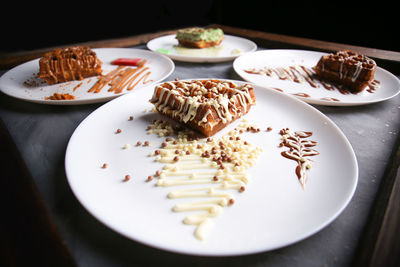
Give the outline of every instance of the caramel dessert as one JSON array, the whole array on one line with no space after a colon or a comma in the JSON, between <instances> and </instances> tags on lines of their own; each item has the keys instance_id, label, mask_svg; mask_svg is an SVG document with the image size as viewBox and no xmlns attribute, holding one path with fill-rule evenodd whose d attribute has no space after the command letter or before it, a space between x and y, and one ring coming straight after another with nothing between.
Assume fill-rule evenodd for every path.
<instances>
[{"instance_id":1,"label":"caramel dessert","mask_svg":"<svg viewBox=\"0 0 400 267\"><path fill-rule=\"evenodd\" d=\"M247 170L256 164L257 159L262 150L244 141L240 135L244 130L251 127L243 123L240 128L236 128L218 139L212 138L191 138L191 132L187 130L178 131L178 138L167 137L159 149L152 152L150 156L154 156L156 161L165 164L162 170L157 170L155 176L149 176L147 180L149 182L156 178L156 185L162 187L175 187L179 185L179 189L173 190L168 193L168 199L184 199L193 198L194 200L176 204L173 208L173 212L196 212L184 218L183 223L196 226L194 233L195 238L204 241L210 233L213 225L212 218L220 215L225 207L232 206L235 202L235 191L241 193L245 191L250 178ZM164 136L176 132L176 127L171 126L168 122L157 120L147 128L148 133Z\"/></svg>"},{"instance_id":2,"label":"caramel dessert","mask_svg":"<svg viewBox=\"0 0 400 267\"><path fill-rule=\"evenodd\" d=\"M282 151L281 155L289 159L293 160L297 162L296 173L300 183L304 190L307 179L307 170L311 169L312 165L312 161L306 157L319 155L319 152L311 148L317 145L316 141L307 140L306 138L312 136L312 132L299 131L293 132L288 128L280 130L280 133L282 137L282 143L279 145L290 149L287 151Z\"/></svg>"},{"instance_id":3,"label":"caramel dessert","mask_svg":"<svg viewBox=\"0 0 400 267\"><path fill-rule=\"evenodd\" d=\"M334 54L330 54L322 56L314 69L317 75L322 78L343 86L343 88L348 90L353 93L358 93L362 91L373 81L376 68L376 62L366 56L346 50L343 51L340 51Z\"/></svg>"},{"instance_id":4,"label":"caramel dessert","mask_svg":"<svg viewBox=\"0 0 400 267\"><path fill-rule=\"evenodd\" d=\"M193 48L204 48L216 46L220 44L224 38L224 34L222 30L218 28L210 28L206 29L197 27L193 27L191 28L187 28L179 30L176 35L176 38L181 46Z\"/></svg>"},{"instance_id":5,"label":"caramel dessert","mask_svg":"<svg viewBox=\"0 0 400 267\"><path fill-rule=\"evenodd\" d=\"M152 97L150 101L158 112L184 124L208 137L213 135L234 121L247 113L256 102L253 86L249 84L239 85L229 81L215 80L202 80L178 81L167 82L156 86Z\"/></svg>"},{"instance_id":6,"label":"caramel dessert","mask_svg":"<svg viewBox=\"0 0 400 267\"><path fill-rule=\"evenodd\" d=\"M95 52L88 47L76 46L78 47L71 47L63 49L56 49L45 54L39 61L40 71L38 77L46 81L49 85L66 82L66 81L81 80L88 77L100 75L102 71L101 67L102 63L97 57Z\"/></svg>"}]
</instances>

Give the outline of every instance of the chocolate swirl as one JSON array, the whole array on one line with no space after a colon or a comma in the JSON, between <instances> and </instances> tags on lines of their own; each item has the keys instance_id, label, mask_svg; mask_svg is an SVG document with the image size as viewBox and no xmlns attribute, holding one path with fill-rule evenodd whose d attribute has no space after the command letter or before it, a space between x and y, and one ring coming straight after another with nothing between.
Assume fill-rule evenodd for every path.
<instances>
[{"instance_id":1,"label":"chocolate swirl","mask_svg":"<svg viewBox=\"0 0 400 267\"><path fill-rule=\"evenodd\" d=\"M296 168L296 174L304 190L307 179L307 172L312 166L312 161L306 157L319 155L319 152L311 148L317 145L316 141L307 140L306 138L312 136L312 132L299 131L291 132L288 128L280 130L280 134L282 135L282 141L281 146L289 147L289 150L281 152L281 155L289 159L296 161L298 164Z\"/></svg>"}]
</instances>

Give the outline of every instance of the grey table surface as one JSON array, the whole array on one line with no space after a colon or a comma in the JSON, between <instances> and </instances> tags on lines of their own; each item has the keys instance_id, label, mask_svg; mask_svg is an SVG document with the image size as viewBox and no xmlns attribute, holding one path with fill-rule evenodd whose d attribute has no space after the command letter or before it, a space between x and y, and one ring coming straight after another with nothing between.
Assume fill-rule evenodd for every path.
<instances>
[{"instance_id":1,"label":"grey table surface","mask_svg":"<svg viewBox=\"0 0 400 267\"><path fill-rule=\"evenodd\" d=\"M153 266L163 264L174 266L188 265L205 266L225 265L234 266L350 266L367 220L390 155L400 129L400 95L386 101L363 106L341 107L314 106L335 122L348 138L355 152L359 166L359 180L355 194L346 209L329 225L314 235L292 245L272 251L252 255L233 257L202 257L176 254L152 248L127 239L108 228L91 216L78 202L68 185L64 168L64 161L67 144L76 127L93 111L103 104L94 104L70 106L57 106L29 103L0 94L0 115L18 148L46 204L52 218L79 266ZM193 78L221 78L241 80L234 70L231 61L220 63L193 63L175 62L175 71L165 80ZM142 45L134 48L147 49Z\"/></svg>"}]
</instances>

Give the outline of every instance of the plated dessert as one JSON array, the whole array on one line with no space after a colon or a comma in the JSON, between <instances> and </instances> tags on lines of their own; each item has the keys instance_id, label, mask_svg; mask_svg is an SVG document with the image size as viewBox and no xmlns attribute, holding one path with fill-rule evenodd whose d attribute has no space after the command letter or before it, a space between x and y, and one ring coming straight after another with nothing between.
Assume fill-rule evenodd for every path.
<instances>
[{"instance_id":1,"label":"plated dessert","mask_svg":"<svg viewBox=\"0 0 400 267\"><path fill-rule=\"evenodd\" d=\"M180 122L201 133L205 136L212 136L232 122L247 113L256 102L253 86L251 84L237 85L232 81L214 80L202 80L180 81L178 80L161 84L156 86L150 102L155 105L155 109L160 113Z\"/></svg>"},{"instance_id":2,"label":"plated dessert","mask_svg":"<svg viewBox=\"0 0 400 267\"><path fill-rule=\"evenodd\" d=\"M55 105L70 105L103 102L124 94L148 84L160 82L172 73L174 69L174 64L172 60L162 55L142 49L120 48L106 48L92 49L82 46L75 46L65 48L55 49L38 58L15 67L0 77L0 91L10 96L31 102Z\"/></svg>"},{"instance_id":3,"label":"plated dessert","mask_svg":"<svg viewBox=\"0 0 400 267\"><path fill-rule=\"evenodd\" d=\"M224 38L224 34L222 30L218 28L210 28L191 27L191 28L179 29L176 35L176 39L178 40L179 44L185 47L196 48L206 48L216 46L220 44Z\"/></svg>"},{"instance_id":4,"label":"plated dessert","mask_svg":"<svg viewBox=\"0 0 400 267\"><path fill-rule=\"evenodd\" d=\"M268 244L275 248L278 240L291 230L296 236L287 238L292 242L319 229L331 220L347 202L341 201L351 196L357 177L355 162L348 142L333 123L309 106L291 97L253 85L258 105L252 107L248 113L227 126L225 130L211 137L205 137L160 113L148 100L152 98L156 85L152 85L135 92L118 98L97 110L76 130L68 146L66 157L66 173L73 191L84 206L97 218L111 228L137 241L168 250L206 255L219 255L236 253L248 248L255 236L262 236L262 250ZM202 81L200 80L169 81L179 88L178 82ZM245 86L247 82L231 81L238 87ZM302 190L301 183L305 183L308 175L307 190ZM297 177L295 169L300 169L303 179ZM321 154L316 156L315 148ZM163 91L166 98L169 92ZM289 133L286 127L294 130ZM285 132L279 132L284 126ZM346 167L337 169L337 165ZM257 250L258 244L251 251ZM332 164L334 158L338 163Z\"/></svg>"},{"instance_id":5,"label":"plated dessert","mask_svg":"<svg viewBox=\"0 0 400 267\"><path fill-rule=\"evenodd\" d=\"M394 75L378 66L375 61L365 55L345 50L330 54L312 51L289 49L269 49L246 54L235 59L233 66L236 73L245 80L287 94L292 95L307 103L330 106L351 106L364 105L384 101L394 97L400 92L400 88L398 80Z\"/></svg>"},{"instance_id":6,"label":"plated dessert","mask_svg":"<svg viewBox=\"0 0 400 267\"><path fill-rule=\"evenodd\" d=\"M206 28L192 27L178 30L176 33L164 36L157 37L151 40L147 44L147 48L152 51L163 54L174 60L189 62L224 62L232 60L245 53L255 51L257 46L253 41L240 37L228 35L218 28Z\"/></svg>"}]
</instances>

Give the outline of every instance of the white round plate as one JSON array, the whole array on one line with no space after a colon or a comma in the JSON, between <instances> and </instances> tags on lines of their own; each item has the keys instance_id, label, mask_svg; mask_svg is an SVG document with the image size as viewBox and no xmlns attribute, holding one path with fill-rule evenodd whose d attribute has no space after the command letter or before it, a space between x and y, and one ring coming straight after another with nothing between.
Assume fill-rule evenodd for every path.
<instances>
[{"instance_id":1,"label":"white round plate","mask_svg":"<svg viewBox=\"0 0 400 267\"><path fill-rule=\"evenodd\" d=\"M39 58L17 66L10 70L0 77L0 90L4 93L10 96L27 101L45 104L62 105L72 105L93 103L106 101L116 97L133 91L146 85L155 84L167 78L173 71L175 66L172 60L165 56L145 50L125 48L102 48L98 49L93 49L96 53L98 57L103 63L102 68L104 74L118 67L110 63L117 58L142 58L147 60L146 66L150 69L142 73L143 75L150 71L150 75L144 79L131 91L124 90L120 93L108 92L108 85L103 88L99 93L89 93L88 91L97 81L98 77L90 77L80 81L74 81L51 85L36 77L39 72ZM57 93L62 94L69 93L76 98L72 100L48 100L45 98ZM146 84L142 83L147 80ZM137 80L141 79L138 76Z\"/></svg>"},{"instance_id":2,"label":"white round plate","mask_svg":"<svg viewBox=\"0 0 400 267\"><path fill-rule=\"evenodd\" d=\"M285 93L295 95L303 92L310 97L295 96L300 99L311 104L325 105L330 106L348 106L369 104L386 100L396 96L400 91L400 83L396 76L378 66L375 73L375 80L380 81L380 86L372 94L366 90L358 94L341 94L338 89L332 90L328 90L322 87L315 88L306 83L297 83L286 80L280 80L276 77L272 77L256 74L251 74L243 71L250 68L277 67L286 67L296 65L303 65L310 68L315 66L322 55L326 53L310 51L298 50L272 49L253 52L239 57L234 61L233 66L237 74L245 80L259 85L271 88L277 88L281 90ZM327 99L334 99L337 101L325 100Z\"/></svg>"},{"instance_id":3,"label":"white round plate","mask_svg":"<svg viewBox=\"0 0 400 267\"><path fill-rule=\"evenodd\" d=\"M253 42L243 38L224 34L225 37L221 44L215 47L199 49L191 48L185 48L178 45L178 42L175 38L175 34L156 38L148 42L147 45L148 49L166 55L172 59L179 61L192 62L223 62L232 60L245 53L254 51L257 49L257 45Z\"/></svg>"},{"instance_id":4,"label":"white round plate","mask_svg":"<svg viewBox=\"0 0 400 267\"><path fill-rule=\"evenodd\" d=\"M166 197L171 188L155 186L155 181L146 182L147 176L152 175L163 166L148 155L159 147L165 138L146 133L147 126L155 119L166 119L152 110L152 105L148 101L152 96L152 87L136 91L106 103L88 116L77 128L70 139L66 153L65 162L66 174L70 187L77 198L88 211L101 222L122 235L153 247L184 254L216 256L241 255L271 250L294 243L315 233L333 221L343 210L349 202L356 188L358 177L358 166L354 152L349 142L339 128L327 117L311 106L295 98L255 85L257 103L244 118L250 123L258 125L262 130L257 133L243 133L242 140L246 140L252 145L264 149L256 165L249 169L250 180L243 193L234 192L236 200L232 206L224 207L221 215L212 219L215 224L207 240L200 241L194 237L194 226L182 224L185 213L173 212L172 208L177 202L186 200L172 200ZM308 182L303 190L295 173L296 162L283 157L280 153L286 148L278 147L281 141L280 130L287 127L294 131L309 131L313 133L309 140L318 141L318 145L314 147L320 154L312 158L314 165L309 171ZM217 134L216 138L235 128L243 122L239 119ZM137 141L147 141L151 142L149 146L136 146ZM132 175L128 182L123 181L125 174ZM123 148L127 143L132 145L130 149ZM102 168L103 163L108 163L107 169ZM267 127L273 127L272 131L266 131ZM122 129L121 133L117 134L116 129ZM238 85L244 82L235 81ZM131 115L134 119L128 120Z\"/></svg>"}]
</instances>

